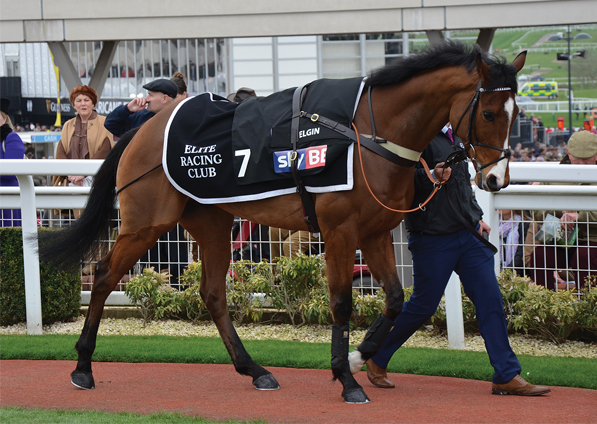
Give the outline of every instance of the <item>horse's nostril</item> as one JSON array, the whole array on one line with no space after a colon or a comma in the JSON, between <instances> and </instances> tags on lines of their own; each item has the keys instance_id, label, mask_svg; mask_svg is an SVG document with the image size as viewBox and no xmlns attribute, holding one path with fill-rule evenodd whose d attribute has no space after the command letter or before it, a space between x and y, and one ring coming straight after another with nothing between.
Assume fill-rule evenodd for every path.
<instances>
[{"instance_id":1,"label":"horse's nostril","mask_svg":"<svg viewBox=\"0 0 597 424\"><path fill-rule=\"evenodd\" d=\"M501 188L498 184L497 176L491 175L487 177L487 181L486 182L488 187L490 191L497 191Z\"/></svg>"}]
</instances>

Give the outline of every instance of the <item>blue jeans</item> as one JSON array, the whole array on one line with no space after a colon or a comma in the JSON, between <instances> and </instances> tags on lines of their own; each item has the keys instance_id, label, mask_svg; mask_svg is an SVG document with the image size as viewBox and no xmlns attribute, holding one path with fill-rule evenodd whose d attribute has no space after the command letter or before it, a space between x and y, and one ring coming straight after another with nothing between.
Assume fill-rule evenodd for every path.
<instances>
[{"instance_id":1,"label":"blue jeans","mask_svg":"<svg viewBox=\"0 0 597 424\"><path fill-rule=\"evenodd\" d=\"M502 298L495 274L493 252L465 229L455 234L433 236L413 233L409 235L409 249L412 253L414 274L414 291L409 301L405 303L402 313L396 318L394 326L382 348L372 359L379 366L385 369L395 351L434 314L439 304L451 274L453 270L458 274L467 295L475 305L480 332L484 340L491 364L495 371L492 381L497 384L507 383L522 370L515 354L510 347Z\"/></svg>"}]
</instances>

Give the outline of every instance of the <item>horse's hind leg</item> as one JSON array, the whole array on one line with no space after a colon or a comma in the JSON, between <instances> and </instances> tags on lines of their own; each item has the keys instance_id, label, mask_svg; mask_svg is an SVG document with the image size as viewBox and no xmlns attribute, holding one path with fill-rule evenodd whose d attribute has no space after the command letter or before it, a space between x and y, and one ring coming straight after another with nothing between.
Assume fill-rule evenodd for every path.
<instances>
[{"instance_id":1,"label":"horse's hind leg","mask_svg":"<svg viewBox=\"0 0 597 424\"><path fill-rule=\"evenodd\" d=\"M113 248L96 266L95 280L92 290L88 312L82 332L75 347L78 352L78 360L76 368L71 374L71 381L75 386L85 389L91 389L95 387L91 366L91 359L95 349L98 330L106 299L126 272L132 268L143 253L147 251L155 242L161 233L157 234L160 230L154 231L149 230L142 233L119 235Z\"/></svg>"},{"instance_id":2,"label":"horse's hind leg","mask_svg":"<svg viewBox=\"0 0 597 424\"><path fill-rule=\"evenodd\" d=\"M368 266L376 280L380 282L386 294L386 306L384 311L370 327L362 342L355 351L351 352L349 356L351 370L354 374L359 371L367 360L374 356L382 346L394 325L394 321L402 310L404 299L404 293L397 274L391 236L388 231L380 235L371 236L361 240L359 244Z\"/></svg>"},{"instance_id":3,"label":"horse's hind leg","mask_svg":"<svg viewBox=\"0 0 597 424\"><path fill-rule=\"evenodd\" d=\"M199 244L200 257L202 262L202 271L200 293L227 349L237 372L243 375L251 376L255 387L260 390L275 390L281 388L271 373L254 362L244 347L233 325L228 313L226 298L226 275L230 262L230 234L233 221L232 215L214 206L204 206L189 203L182 219L181 223Z\"/></svg>"}]
</instances>

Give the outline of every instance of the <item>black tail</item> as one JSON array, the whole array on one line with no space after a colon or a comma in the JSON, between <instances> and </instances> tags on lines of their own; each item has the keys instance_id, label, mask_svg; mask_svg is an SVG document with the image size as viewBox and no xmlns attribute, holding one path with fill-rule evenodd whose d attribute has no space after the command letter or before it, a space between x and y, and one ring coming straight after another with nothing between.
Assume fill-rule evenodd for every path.
<instances>
[{"instance_id":1,"label":"black tail","mask_svg":"<svg viewBox=\"0 0 597 424\"><path fill-rule=\"evenodd\" d=\"M40 260L47 261L61 269L73 269L79 266L80 262L97 254L99 247L98 239L103 236L107 238L111 220L116 211L116 176L120 159L124 151L138 130L137 128L124 134L109 153L94 178L85 209L81 216L67 228L56 231L44 232L39 234L39 246Z\"/></svg>"}]
</instances>

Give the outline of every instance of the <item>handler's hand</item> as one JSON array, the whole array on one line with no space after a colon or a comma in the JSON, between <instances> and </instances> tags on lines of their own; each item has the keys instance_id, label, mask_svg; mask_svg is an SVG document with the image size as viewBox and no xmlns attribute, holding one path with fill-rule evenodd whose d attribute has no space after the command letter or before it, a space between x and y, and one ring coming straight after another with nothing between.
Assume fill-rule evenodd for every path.
<instances>
[{"instance_id":1,"label":"handler's hand","mask_svg":"<svg viewBox=\"0 0 597 424\"><path fill-rule=\"evenodd\" d=\"M437 181L442 182L446 181L450 178L452 169L449 167L444 168L443 165L444 167L445 162L441 162L436 165L434 169L434 175L437 180Z\"/></svg>"},{"instance_id":2,"label":"handler's hand","mask_svg":"<svg viewBox=\"0 0 597 424\"><path fill-rule=\"evenodd\" d=\"M145 109L146 103L147 103L145 99L143 98L134 98L127 106L128 110L133 113Z\"/></svg>"},{"instance_id":3,"label":"handler's hand","mask_svg":"<svg viewBox=\"0 0 597 424\"><path fill-rule=\"evenodd\" d=\"M486 231L489 235L491 231L491 228L487 223L482 220L479 221L480 226L478 230L479 234L482 235L483 235L483 231Z\"/></svg>"}]
</instances>

